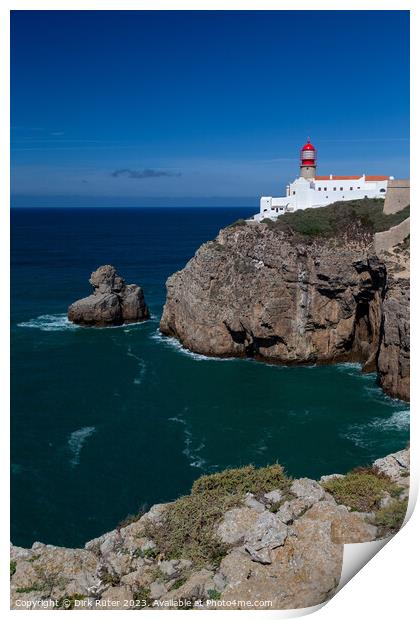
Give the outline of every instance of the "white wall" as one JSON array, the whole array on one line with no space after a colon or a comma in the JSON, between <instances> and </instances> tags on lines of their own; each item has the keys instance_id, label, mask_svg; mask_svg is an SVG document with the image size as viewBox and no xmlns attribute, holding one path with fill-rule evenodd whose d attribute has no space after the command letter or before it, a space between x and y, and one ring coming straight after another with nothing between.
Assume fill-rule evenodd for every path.
<instances>
[{"instance_id":1,"label":"white wall","mask_svg":"<svg viewBox=\"0 0 420 620\"><path fill-rule=\"evenodd\" d=\"M286 211L293 211L299 209L314 208L331 204L338 201L368 198L385 198L388 181L366 181L364 175L357 179L342 179L308 180L301 177L295 180L287 189L287 197L262 197L260 201L260 215L259 220L265 217L276 217Z\"/></svg>"}]
</instances>

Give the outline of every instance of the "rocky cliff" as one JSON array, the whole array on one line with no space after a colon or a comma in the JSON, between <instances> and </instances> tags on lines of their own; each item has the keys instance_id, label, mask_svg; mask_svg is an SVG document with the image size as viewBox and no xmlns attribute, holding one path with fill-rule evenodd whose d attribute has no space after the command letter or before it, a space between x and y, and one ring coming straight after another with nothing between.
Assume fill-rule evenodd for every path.
<instances>
[{"instance_id":1,"label":"rocky cliff","mask_svg":"<svg viewBox=\"0 0 420 620\"><path fill-rule=\"evenodd\" d=\"M227 608L288 609L314 606L332 597L340 579L344 544L368 541L394 534L401 525L406 512L409 483L409 451L404 450L375 461L373 467L356 470L346 475L336 474L325 476L318 482L307 478L289 479L279 464L259 469L249 467L225 471L200 478L194 484L191 494L168 504L155 505L144 515L131 518L112 531L88 542L83 549L62 548L37 542L29 549L11 546L11 608L16 609L129 609Z\"/></svg>"},{"instance_id":2,"label":"rocky cliff","mask_svg":"<svg viewBox=\"0 0 420 620\"><path fill-rule=\"evenodd\" d=\"M409 289L408 282L408 249L403 247L398 254L376 253L374 247L374 234L360 226L354 226L339 235L321 236L305 236L270 225L241 222L221 231L216 239L202 245L184 269L172 275L167 282L167 297L160 325L162 333L178 338L187 349L210 356L227 356L250 357L283 364L328 363L342 361L361 361L366 371L378 371L381 385L392 396L409 399L408 365L409 347L408 312Z\"/></svg>"}]
</instances>

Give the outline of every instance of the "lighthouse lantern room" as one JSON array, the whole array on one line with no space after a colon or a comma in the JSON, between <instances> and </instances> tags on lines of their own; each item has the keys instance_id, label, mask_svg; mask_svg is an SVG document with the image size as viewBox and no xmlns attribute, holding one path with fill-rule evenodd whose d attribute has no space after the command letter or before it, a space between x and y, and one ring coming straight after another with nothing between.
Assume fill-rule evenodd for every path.
<instances>
[{"instance_id":1,"label":"lighthouse lantern room","mask_svg":"<svg viewBox=\"0 0 420 620\"><path fill-rule=\"evenodd\" d=\"M316 174L316 151L315 147L311 144L309 136L307 142L300 151L300 176L307 179L314 179Z\"/></svg>"}]
</instances>

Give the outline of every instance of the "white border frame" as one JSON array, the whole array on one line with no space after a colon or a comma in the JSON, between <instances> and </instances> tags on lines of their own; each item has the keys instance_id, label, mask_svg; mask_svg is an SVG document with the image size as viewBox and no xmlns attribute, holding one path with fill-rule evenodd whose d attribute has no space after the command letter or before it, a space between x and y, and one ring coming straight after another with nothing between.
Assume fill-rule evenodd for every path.
<instances>
[{"instance_id":1,"label":"white border frame","mask_svg":"<svg viewBox=\"0 0 420 620\"><path fill-rule=\"evenodd\" d=\"M257 2L249 0L119 0L9 0L5 0L0 7L0 42L2 111L0 137L4 164L0 168L0 187L2 196L0 214L1 254L4 266L9 264L10 248L9 242L10 170L9 142L10 134L10 64L10 49L9 12L15 10L240 10L411 10L411 139L414 144L419 136L419 119L418 78L414 73L414 67L420 66L419 43L420 36L418 14L414 0L397 2L393 0L364 0L342 1L338 7L335 0L298 0L277 2L273 0L261 0ZM321 620L349 620L370 618L410 620L417 611L418 565L417 559L420 540L420 514L418 508L404 528L316 615ZM9 472L9 356L8 352L9 338L8 306L3 299L0 308L0 328L2 332L0 367L3 425L2 440L4 444L1 453L3 472ZM413 509L418 487L420 457L419 453L418 386L412 381L411 418L411 476L410 513ZM413 378L418 367L418 352L419 336L417 304L418 299L419 247L412 243L412 343L413 354L411 365ZM7 613L16 613L9 610L8 542L9 524L9 512L3 511L1 515L1 608ZM419 193L414 172L420 169L419 151L413 148L411 160L411 204L417 207L411 211L411 226L414 236L419 229L418 199ZM218 617L233 620L237 613L242 617L285 617L284 612L270 611L218 611ZM142 617L160 618L162 614L175 614L174 620L183 620L185 611L150 612L143 610ZM9 271L3 267L2 293L4 294L10 284ZM7 482L2 490L3 496L9 498L9 486ZM297 613L285 613L291 617Z\"/></svg>"}]
</instances>

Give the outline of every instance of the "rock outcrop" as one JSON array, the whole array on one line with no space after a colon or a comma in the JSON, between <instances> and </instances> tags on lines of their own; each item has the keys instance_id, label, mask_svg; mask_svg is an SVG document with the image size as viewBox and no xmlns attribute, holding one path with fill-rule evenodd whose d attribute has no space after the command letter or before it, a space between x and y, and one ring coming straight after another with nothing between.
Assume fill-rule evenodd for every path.
<instances>
[{"instance_id":1,"label":"rock outcrop","mask_svg":"<svg viewBox=\"0 0 420 620\"><path fill-rule=\"evenodd\" d=\"M335 495L330 482L346 478L337 474L324 477L319 482L306 478L291 480L286 477L282 488L239 495L237 505L226 509L214 525L212 543L206 552L221 544L218 561L198 562L184 556L178 547L177 557L167 557L152 533L163 526L165 538L179 533L165 529L165 517L176 508L177 502L157 505L138 519L88 542L83 549L66 549L37 542L29 549L11 546L11 608L16 609L116 609L241 608L288 609L314 606L332 597L340 579L344 544L370 541L395 533L404 519L409 485L409 450L404 450L375 461L372 470L363 470L352 489L350 477L342 488L347 495ZM220 502L225 501L229 492L226 486L230 471L235 485L242 470L227 470L199 480L204 504L208 493L220 484ZM364 494L373 509L368 513L357 511L357 506L340 503L334 497L346 497L350 502ZM184 526L194 519L191 513L183 512ZM206 514L211 518L214 506L210 503ZM193 494L182 498L184 509L186 500L193 498ZM389 530L380 529L384 522ZM200 520L200 528L207 524Z\"/></svg>"},{"instance_id":2,"label":"rock outcrop","mask_svg":"<svg viewBox=\"0 0 420 620\"><path fill-rule=\"evenodd\" d=\"M269 225L249 223L223 229L215 240L202 245L184 269L172 275L167 282L167 297L160 325L163 334L176 337L187 349L210 356L254 357L258 359L286 364L325 363L344 361L360 361L366 371L378 371L382 386L390 395L408 399L408 325L404 322L408 309L408 282L389 285L387 257L375 253L373 235L360 233L355 237L305 238L278 230Z\"/></svg>"},{"instance_id":3,"label":"rock outcrop","mask_svg":"<svg viewBox=\"0 0 420 620\"><path fill-rule=\"evenodd\" d=\"M110 265L103 265L91 274L90 283L94 290L93 294L77 301L70 305L68 311L69 320L79 325L103 327L143 321L150 317L149 311L145 302L142 288L135 284L126 284L123 278L117 274L116 269Z\"/></svg>"}]
</instances>

